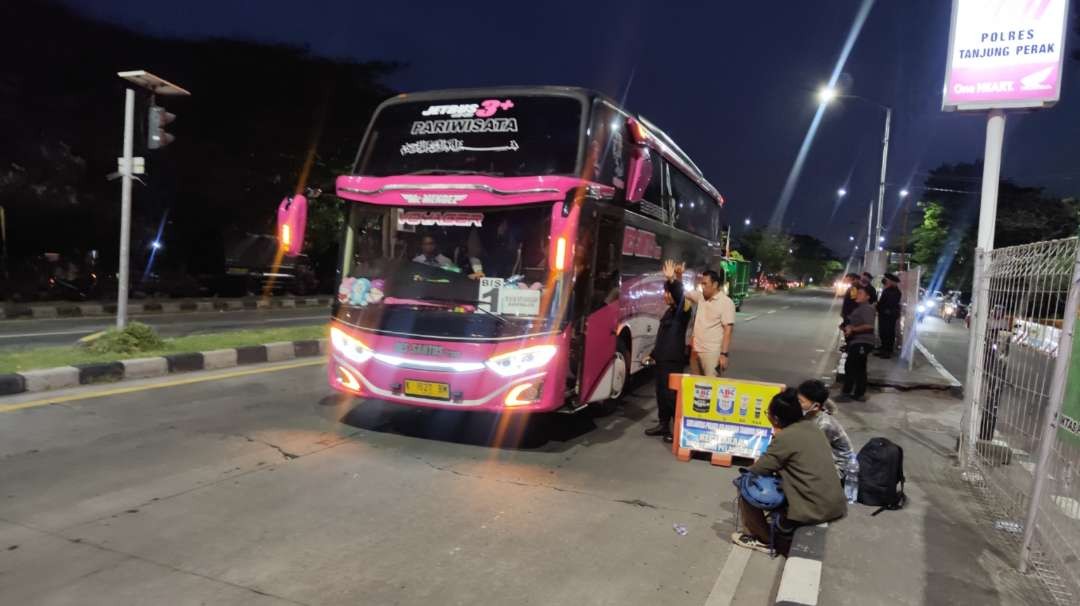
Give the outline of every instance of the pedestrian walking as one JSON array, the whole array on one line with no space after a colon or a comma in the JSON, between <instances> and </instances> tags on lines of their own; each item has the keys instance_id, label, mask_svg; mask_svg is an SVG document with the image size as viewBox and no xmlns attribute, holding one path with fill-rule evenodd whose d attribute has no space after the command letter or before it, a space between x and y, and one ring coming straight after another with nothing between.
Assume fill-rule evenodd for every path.
<instances>
[{"instance_id":1,"label":"pedestrian walking","mask_svg":"<svg viewBox=\"0 0 1080 606\"><path fill-rule=\"evenodd\" d=\"M843 395L836 399L839 403L854 400L861 402L865 401L867 378L867 359L875 344L875 309L869 302L869 290L861 284L856 287L856 300L857 306L849 317L849 324L843 328L847 343L847 356L845 364L845 376L843 388Z\"/></svg>"},{"instance_id":2,"label":"pedestrian walking","mask_svg":"<svg viewBox=\"0 0 1080 606\"><path fill-rule=\"evenodd\" d=\"M734 303L723 291L724 275L713 270L706 270L700 275L700 290L691 290L684 293L684 298L697 306L694 322L690 362L691 372L696 375L716 377L728 367L736 312ZM680 280L685 265L671 263L664 266L664 274L669 281L673 279Z\"/></svg>"},{"instance_id":3,"label":"pedestrian walking","mask_svg":"<svg viewBox=\"0 0 1080 606\"><path fill-rule=\"evenodd\" d=\"M883 358L891 358L896 348L896 333L901 311L901 293L899 287L899 279L895 274L885 273L883 280L884 288L877 303L878 323L878 330L881 342L881 346L876 356Z\"/></svg>"},{"instance_id":4,"label":"pedestrian walking","mask_svg":"<svg viewBox=\"0 0 1080 606\"><path fill-rule=\"evenodd\" d=\"M674 278L674 270L671 277L664 283L664 300L668 307L660 321L655 345L649 359L655 366L656 393L658 420L657 425L645 430L646 436L662 436L665 442L672 442L673 425L677 392L669 388L669 375L683 372L686 366L686 332L690 319L691 306L684 298L682 282ZM675 265L671 260L668 264Z\"/></svg>"},{"instance_id":5,"label":"pedestrian walking","mask_svg":"<svg viewBox=\"0 0 1080 606\"><path fill-rule=\"evenodd\" d=\"M787 556L795 529L801 526L818 524L841 518L846 514L847 506L842 486L837 480L830 444L814 421L805 418L795 389L789 388L773 398L768 409L768 419L777 430L765 453L748 469L749 473L764 476L777 475L781 478L786 504L780 508L767 513L740 494L739 505L742 531L732 534L732 542L740 547L769 553L771 542L777 553Z\"/></svg>"}]
</instances>

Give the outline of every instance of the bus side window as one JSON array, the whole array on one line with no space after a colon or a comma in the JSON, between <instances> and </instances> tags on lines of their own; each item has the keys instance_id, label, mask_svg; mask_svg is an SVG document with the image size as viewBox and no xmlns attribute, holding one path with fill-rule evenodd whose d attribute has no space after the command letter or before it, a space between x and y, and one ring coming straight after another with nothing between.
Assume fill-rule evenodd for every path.
<instances>
[{"instance_id":1,"label":"bus side window","mask_svg":"<svg viewBox=\"0 0 1080 606\"><path fill-rule=\"evenodd\" d=\"M596 239L596 252L593 270L594 286L590 311L596 310L613 301L618 299L621 281L619 271L623 230L622 222L613 217L600 217L598 233Z\"/></svg>"}]
</instances>

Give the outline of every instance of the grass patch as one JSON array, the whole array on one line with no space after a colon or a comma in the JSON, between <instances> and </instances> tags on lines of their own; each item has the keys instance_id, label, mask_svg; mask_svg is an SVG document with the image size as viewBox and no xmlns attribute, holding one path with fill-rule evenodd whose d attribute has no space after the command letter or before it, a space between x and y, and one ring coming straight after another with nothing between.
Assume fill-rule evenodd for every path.
<instances>
[{"instance_id":1,"label":"grass patch","mask_svg":"<svg viewBox=\"0 0 1080 606\"><path fill-rule=\"evenodd\" d=\"M63 346L45 347L16 351L0 352L0 374L69 365L117 361L127 359L206 351L264 344L273 342L321 339L326 337L326 326L316 325L193 335L164 340L162 347L130 353L97 353L86 348L77 346Z\"/></svg>"}]
</instances>

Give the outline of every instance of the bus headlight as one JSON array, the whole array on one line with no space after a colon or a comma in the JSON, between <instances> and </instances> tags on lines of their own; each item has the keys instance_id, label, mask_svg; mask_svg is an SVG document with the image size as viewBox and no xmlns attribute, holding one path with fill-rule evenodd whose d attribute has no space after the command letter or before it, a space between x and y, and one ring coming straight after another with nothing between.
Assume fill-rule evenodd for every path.
<instances>
[{"instance_id":1,"label":"bus headlight","mask_svg":"<svg viewBox=\"0 0 1080 606\"><path fill-rule=\"evenodd\" d=\"M357 363L364 363L372 357L373 351L356 338L352 337L343 331L337 328L331 328L330 335L333 348L351 361Z\"/></svg>"},{"instance_id":2,"label":"bus headlight","mask_svg":"<svg viewBox=\"0 0 1080 606\"><path fill-rule=\"evenodd\" d=\"M538 345L495 356L486 361L487 367L501 376L508 377L520 374L530 370L545 366L554 356L557 351L556 345Z\"/></svg>"}]
</instances>

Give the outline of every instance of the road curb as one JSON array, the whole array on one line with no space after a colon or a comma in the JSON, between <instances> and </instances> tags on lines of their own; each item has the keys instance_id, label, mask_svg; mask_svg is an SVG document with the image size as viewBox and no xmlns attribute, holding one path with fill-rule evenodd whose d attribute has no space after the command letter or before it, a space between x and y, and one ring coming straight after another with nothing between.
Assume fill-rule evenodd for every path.
<instances>
[{"instance_id":1,"label":"road curb","mask_svg":"<svg viewBox=\"0 0 1080 606\"><path fill-rule=\"evenodd\" d=\"M119 361L42 369L0 375L0 396L15 395L28 392L40 392L74 387L102 382L113 382L160 377L170 374L207 370L214 370L244 365L291 360L295 358L317 357L326 353L327 341L322 339L278 342L261 345L197 352L173 354L165 356L131 359Z\"/></svg>"},{"instance_id":2,"label":"road curb","mask_svg":"<svg viewBox=\"0 0 1080 606\"><path fill-rule=\"evenodd\" d=\"M226 310L233 311L262 309L330 306L332 298L328 296L318 297L261 298L192 300L173 300L134 302L129 303L129 313L135 314L181 313ZM35 304L5 303L0 305L0 320L11 319L42 319L112 316L116 311L116 303L74 303L58 302L54 304Z\"/></svg>"},{"instance_id":3,"label":"road curb","mask_svg":"<svg viewBox=\"0 0 1080 606\"><path fill-rule=\"evenodd\" d=\"M818 601L828 522L818 525L800 527L795 531L788 557L785 563L775 601L776 606L816 606Z\"/></svg>"}]
</instances>

